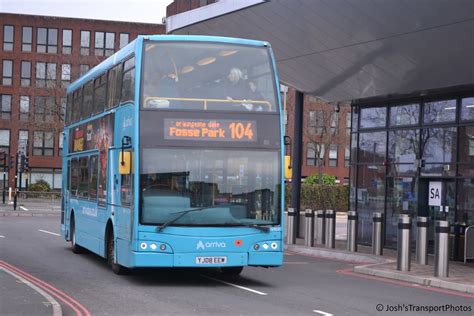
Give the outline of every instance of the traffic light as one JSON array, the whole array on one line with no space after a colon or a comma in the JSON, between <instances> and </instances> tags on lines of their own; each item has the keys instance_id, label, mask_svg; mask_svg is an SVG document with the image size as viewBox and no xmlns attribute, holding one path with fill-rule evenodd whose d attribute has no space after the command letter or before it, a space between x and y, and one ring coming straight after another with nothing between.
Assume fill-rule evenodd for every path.
<instances>
[{"instance_id":1,"label":"traffic light","mask_svg":"<svg viewBox=\"0 0 474 316\"><path fill-rule=\"evenodd\" d=\"M23 155L23 171L26 172L28 171L29 167L29 160L28 156Z\"/></svg>"},{"instance_id":2,"label":"traffic light","mask_svg":"<svg viewBox=\"0 0 474 316\"><path fill-rule=\"evenodd\" d=\"M28 171L29 164L29 160L28 157L23 154L20 157L20 163L19 172L23 173L24 172Z\"/></svg>"}]
</instances>

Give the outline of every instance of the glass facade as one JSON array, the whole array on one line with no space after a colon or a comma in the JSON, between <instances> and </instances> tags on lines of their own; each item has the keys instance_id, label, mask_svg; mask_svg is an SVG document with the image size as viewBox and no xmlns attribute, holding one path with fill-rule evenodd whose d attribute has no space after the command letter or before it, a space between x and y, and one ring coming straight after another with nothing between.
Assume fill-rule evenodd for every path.
<instances>
[{"instance_id":1,"label":"glass facade","mask_svg":"<svg viewBox=\"0 0 474 316\"><path fill-rule=\"evenodd\" d=\"M371 245L372 215L375 211L384 213L385 247L396 248L398 216L406 213L416 220L416 216L428 216L432 228L435 220L446 219L451 223L452 250L451 254L453 258L460 259L465 226L474 225L474 91L463 95L452 95L431 99L416 98L399 102L388 100L384 103L372 104L354 104L352 110L350 191L349 200L350 209L359 212L359 243ZM429 188L433 181L442 184L441 205L429 205L434 203L429 196ZM430 247L433 251L434 231L431 227L429 231ZM413 232L417 229L413 220Z\"/></svg>"}]
</instances>

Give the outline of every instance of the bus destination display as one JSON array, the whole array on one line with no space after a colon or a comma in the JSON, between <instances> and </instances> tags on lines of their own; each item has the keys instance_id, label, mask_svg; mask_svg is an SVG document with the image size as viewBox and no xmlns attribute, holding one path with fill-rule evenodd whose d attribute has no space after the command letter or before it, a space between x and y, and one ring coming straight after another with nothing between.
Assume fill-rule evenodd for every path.
<instances>
[{"instance_id":1,"label":"bus destination display","mask_svg":"<svg viewBox=\"0 0 474 316\"><path fill-rule=\"evenodd\" d=\"M234 120L225 120L219 119L215 120L195 119L164 119L164 138L167 140L192 140L215 141L251 142L255 142L257 139L257 130L255 121Z\"/></svg>"}]
</instances>

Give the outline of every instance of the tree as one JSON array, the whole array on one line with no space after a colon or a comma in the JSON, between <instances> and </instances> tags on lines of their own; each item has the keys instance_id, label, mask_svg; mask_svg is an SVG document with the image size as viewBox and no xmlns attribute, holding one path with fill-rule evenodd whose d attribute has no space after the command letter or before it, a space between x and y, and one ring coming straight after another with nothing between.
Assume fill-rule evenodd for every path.
<instances>
[{"instance_id":1,"label":"tree","mask_svg":"<svg viewBox=\"0 0 474 316\"><path fill-rule=\"evenodd\" d=\"M318 172L317 181L322 181L323 177L323 169L326 164L326 152L329 153L332 146L337 147L337 151L349 144L349 136L339 128L340 114L341 107L347 108L349 105L332 104L323 102L310 97L309 100L311 103L305 107L305 128L303 128L303 135L307 148L307 159L314 159L314 165L318 167ZM350 111L346 111L346 115L350 115Z\"/></svg>"}]
</instances>

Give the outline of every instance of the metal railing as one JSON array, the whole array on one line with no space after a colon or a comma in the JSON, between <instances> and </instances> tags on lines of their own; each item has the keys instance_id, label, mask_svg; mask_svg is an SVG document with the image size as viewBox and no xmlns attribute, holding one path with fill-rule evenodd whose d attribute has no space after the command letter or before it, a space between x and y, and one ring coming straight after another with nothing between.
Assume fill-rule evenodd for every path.
<instances>
[{"instance_id":1,"label":"metal railing","mask_svg":"<svg viewBox=\"0 0 474 316\"><path fill-rule=\"evenodd\" d=\"M474 259L474 225L470 225L472 226L467 227L465 231L464 255L464 263L467 263L468 258L469 259Z\"/></svg>"},{"instance_id":2,"label":"metal railing","mask_svg":"<svg viewBox=\"0 0 474 316\"><path fill-rule=\"evenodd\" d=\"M61 192L47 192L27 191L18 191L18 198L21 199L36 199L47 200L56 201L61 199Z\"/></svg>"}]
</instances>

